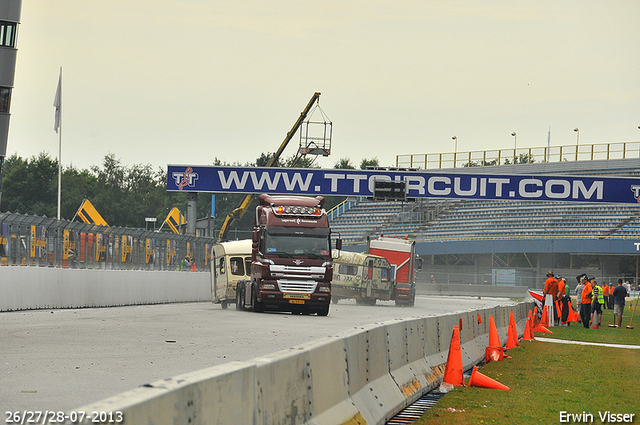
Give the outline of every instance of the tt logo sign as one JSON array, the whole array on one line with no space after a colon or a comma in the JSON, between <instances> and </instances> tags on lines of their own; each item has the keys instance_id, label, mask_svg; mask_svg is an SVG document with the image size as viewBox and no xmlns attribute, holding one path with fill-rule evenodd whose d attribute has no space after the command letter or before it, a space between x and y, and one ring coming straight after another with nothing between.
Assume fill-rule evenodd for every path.
<instances>
[{"instance_id":1,"label":"tt logo sign","mask_svg":"<svg viewBox=\"0 0 640 425\"><path fill-rule=\"evenodd\" d=\"M187 167L183 173L177 172L171 173L179 190L183 190L185 186L190 187L195 187L195 182L199 177L198 173L195 173L191 167Z\"/></svg>"}]
</instances>

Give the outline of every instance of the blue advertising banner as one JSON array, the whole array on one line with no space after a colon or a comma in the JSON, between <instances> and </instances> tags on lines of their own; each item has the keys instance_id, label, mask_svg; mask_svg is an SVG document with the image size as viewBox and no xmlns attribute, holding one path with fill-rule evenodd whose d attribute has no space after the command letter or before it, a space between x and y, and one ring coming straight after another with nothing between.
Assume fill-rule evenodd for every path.
<instances>
[{"instance_id":1,"label":"blue advertising banner","mask_svg":"<svg viewBox=\"0 0 640 425\"><path fill-rule=\"evenodd\" d=\"M615 203L638 203L640 196L640 179L634 178L521 175L505 175L436 173L423 171L398 171L321 169L197 166L168 165L167 191L225 193L263 193L313 196L320 195L373 197L374 182L378 180L389 181L406 181L408 198L417 198L481 199L500 200L532 200Z\"/></svg>"}]
</instances>

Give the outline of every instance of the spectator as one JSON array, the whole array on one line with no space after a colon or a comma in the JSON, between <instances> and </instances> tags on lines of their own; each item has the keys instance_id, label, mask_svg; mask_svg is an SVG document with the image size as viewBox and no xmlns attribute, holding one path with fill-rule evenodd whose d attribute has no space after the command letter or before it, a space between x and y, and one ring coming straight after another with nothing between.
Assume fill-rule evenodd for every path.
<instances>
[{"instance_id":1,"label":"spectator","mask_svg":"<svg viewBox=\"0 0 640 425\"><path fill-rule=\"evenodd\" d=\"M543 301L542 299L543 307L546 303L546 296L551 295L554 302L557 298L558 288L558 283L554 276L553 271L549 271L546 276L547 277L544 288L543 295ZM551 306L553 308L553 302Z\"/></svg>"},{"instance_id":2,"label":"spectator","mask_svg":"<svg viewBox=\"0 0 640 425\"><path fill-rule=\"evenodd\" d=\"M618 286L614 289L613 293L614 301L614 315L616 322L616 327L619 328L621 327L622 318L626 302L626 298L628 295L627 289L623 286L622 279L618 279Z\"/></svg>"},{"instance_id":3,"label":"spectator","mask_svg":"<svg viewBox=\"0 0 640 425\"><path fill-rule=\"evenodd\" d=\"M582 291L584 288L586 280L586 276L582 275L581 275L577 277L578 283L578 284L575 289L576 299L577 304L576 306L576 310L579 315L580 319L579 321L582 322L581 302L582 296Z\"/></svg>"},{"instance_id":4,"label":"spectator","mask_svg":"<svg viewBox=\"0 0 640 425\"><path fill-rule=\"evenodd\" d=\"M188 270L191 265L190 258L189 256L185 256L181 263L182 267L182 270Z\"/></svg>"},{"instance_id":5,"label":"spectator","mask_svg":"<svg viewBox=\"0 0 640 425\"><path fill-rule=\"evenodd\" d=\"M591 329L599 329L602 313L602 307L604 303L603 289L598 284L595 278L592 278L592 293L591 316Z\"/></svg>"},{"instance_id":6,"label":"spectator","mask_svg":"<svg viewBox=\"0 0 640 425\"><path fill-rule=\"evenodd\" d=\"M603 307L604 309L608 309L609 288L609 285L605 283L603 283L601 287L602 289L604 301Z\"/></svg>"},{"instance_id":7,"label":"spectator","mask_svg":"<svg viewBox=\"0 0 640 425\"><path fill-rule=\"evenodd\" d=\"M586 276L582 275L578 276L577 275L578 284L575 289L576 299L576 310L579 316L579 322L582 322L581 309L582 290L584 289L584 285L586 280Z\"/></svg>"},{"instance_id":8,"label":"spectator","mask_svg":"<svg viewBox=\"0 0 640 425\"><path fill-rule=\"evenodd\" d=\"M590 315L592 299L592 286L590 282L587 277L584 277L584 287L582 291L581 298L581 308L580 312L583 325L584 328L589 328L590 320Z\"/></svg>"},{"instance_id":9,"label":"spectator","mask_svg":"<svg viewBox=\"0 0 640 425\"><path fill-rule=\"evenodd\" d=\"M615 287L611 282L609 285L609 296L607 301L608 305L608 308L612 310L614 309L614 299L613 292L615 288Z\"/></svg>"},{"instance_id":10,"label":"spectator","mask_svg":"<svg viewBox=\"0 0 640 425\"><path fill-rule=\"evenodd\" d=\"M560 276L558 276L558 303L560 306L561 311L559 312L560 320L559 322L563 325L567 325L567 327L569 322L570 324L569 317L570 291L569 286L566 282L566 280Z\"/></svg>"}]
</instances>

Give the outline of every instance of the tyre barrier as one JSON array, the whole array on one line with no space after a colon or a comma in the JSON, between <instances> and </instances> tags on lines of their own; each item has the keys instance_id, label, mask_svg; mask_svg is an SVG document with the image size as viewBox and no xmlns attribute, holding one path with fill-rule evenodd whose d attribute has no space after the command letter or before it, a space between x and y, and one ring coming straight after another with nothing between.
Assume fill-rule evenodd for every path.
<instances>
[{"instance_id":1,"label":"tyre barrier","mask_svg":"<svg viewBox=\"0 0 640 425\"><path fill-rule=\"evenodd\" d=\"M514 305L496 307L451 315L390 321L361 327L245 362L232 362L154 382L73 410L89 412L122 412L123 424L273 424L348 425L383 424L404 408L441 383L444 373L453 327L459 325L461 318L463 326L460 335L464 371L484 360L489 330L489 316L493 316L501 341L506 343L510 312L514 312L519 336L523 333L528 311L534 307L529 301Z\"/></svg>"}]
</instances>

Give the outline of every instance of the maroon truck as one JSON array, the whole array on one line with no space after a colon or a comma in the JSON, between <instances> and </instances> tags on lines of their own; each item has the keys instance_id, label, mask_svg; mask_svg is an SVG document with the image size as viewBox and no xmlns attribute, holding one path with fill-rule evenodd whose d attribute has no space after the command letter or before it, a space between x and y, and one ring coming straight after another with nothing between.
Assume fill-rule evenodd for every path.
<instances>
[{"instance_id":1,"label":"maroon truck","mask_svg":"<svg viewBox=\"0 0 640 425\"><path fill-rule=\"evenodd\" d=\"M327 214L323 208L324 198L319 196L314 198L295 196L272 196L261 194L256 212L252 241L252 253L251 280L240 280L237 287L236 308L240 310L249 309L260 312L266 309L284 311L289 311L295 314L307 314L316 313L321 316L328 316L331 297L331 283L333 272L331 249L331 234ZM337 240L336 246L340 249L341 241Z\"/></svg>"}]
</instances>

